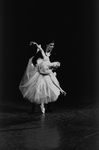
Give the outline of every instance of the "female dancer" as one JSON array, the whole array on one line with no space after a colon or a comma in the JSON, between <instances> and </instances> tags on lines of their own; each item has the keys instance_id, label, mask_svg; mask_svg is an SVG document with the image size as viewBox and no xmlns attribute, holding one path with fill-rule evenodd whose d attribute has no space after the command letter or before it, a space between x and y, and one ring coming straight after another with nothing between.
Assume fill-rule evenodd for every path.
<instances>
[{"instance_id":1,"label":"female dancer","mask_svg":"<svg viewBox=\"0 0 99 150\"><path fill-rule=\"evenodd\" d=\"M31 42L31 44L36 44L37 48L37 52L40 51L43 57L43 59L39 58L37 61L37 64L34 66L32 62L33 57L29 59L28 65L26 71L26 72L21 82L19 87L21 92L22 92L23 96L29 99L29 101L33 103L34 102L38 104L40 104L41 109L42 113L45 113L45 109L44 104L45 102L46 104L50 102L56 101L61 91L65 96L66 94L66 92L62 90L56 77L56 72L53 72L53 69L59 67L60 65L60 63L59 62L55 62L51 63L49 58L52 50L54 46L54 43L50 43L47 47L45 53L44 51L41 46L42 45L39 45L35 42Z\"/></svg>"}]
</instances>

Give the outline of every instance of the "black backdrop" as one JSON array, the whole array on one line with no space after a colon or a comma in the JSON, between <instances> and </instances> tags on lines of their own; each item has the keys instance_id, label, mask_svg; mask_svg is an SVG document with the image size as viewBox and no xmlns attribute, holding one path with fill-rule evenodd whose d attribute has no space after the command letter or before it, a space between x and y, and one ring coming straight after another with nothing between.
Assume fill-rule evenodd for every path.
<instances>
[{"instance_id":1,"label":"black backdrop","mask_svg":"<svg viewBox=\"0 0 99 150\"><path fill-rule=\"evenodd\" d=\"M62 88L67 92L67 96L65 97L61 95L60 98L60 103L65 102L93 102L97 102L98 98L98 51L98 21L98 1L92 2L88 0L86 1L54 1L44 0L40 1L34 0L19 1L9 0L2 0L1 5L1 39L1 92L1 102L15 101L19 101L23 98L19 90L19 84L27 65L29 58L35 55L36 50L36 46L30 46L29 44L32 40L42 45L45 50L46 44L54 40L55 46L51 58L52 61L59 60L62 66L57 70L57 77L59 81Z\"/></svg>"}]
</instances>

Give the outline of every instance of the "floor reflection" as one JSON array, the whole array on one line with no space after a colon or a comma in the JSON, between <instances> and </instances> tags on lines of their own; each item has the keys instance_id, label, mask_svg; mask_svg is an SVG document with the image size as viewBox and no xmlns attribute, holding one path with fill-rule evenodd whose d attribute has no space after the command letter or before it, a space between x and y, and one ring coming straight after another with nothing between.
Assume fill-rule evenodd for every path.
<instances>
[{"instance_id":1,"label":"floor reflection","mask_svg":"<svg viewBox=\"0 0 99 150\"><path fill-rule=\"evenodd\" d=\"M44 113L46 114L35 113L31 115L27 113L19 113L21 112L13 113L7 113L9 112L0 113L0 150L74 150L72 149L79 150L98 150L99 148L99 120L97 116L98 112L99 112L97 107L91 107L93 108L73 109L63 109L59 111L57 111L53 113ZM1 119L3 123L1 125Z\"/></svg>"},{"instance_id":2,"label":"floor reflection","mask_svg":"<svg viewBox=\"0 0 99 150\"><path fill-rule=\"evenodd\" d=\"M5 131L5 133L0 132L0 143L1 147L0 148L11 149L21 149L38 150L36 149L45 150L51 150L55 148L58 148L60 140L59 132L57 128L49 118L51 117L51 116L44 114L40 114L42 115L35 116L39 118L35 121L35 119L31 122L25 124L13 126L10 127L10 130ZM32 120L34 116L35 117L34 115L32 118ZM18 129L19 127L19 131ZM21 131L20 129L21 127Z\"/></svg>"},{"instance_id":3,"label":"floor reflection","mask_svg":"<svg viewBox=\"0 0 99 150\"><path fill-rule=\"evenodd\" d=\"M36 148L40 148L40 149L42 148L44 150L44 149L46 150L50 148L57 148L59 144L59 138L60 140L59 135L59 133L57 129L57 127L55 127L51 128L50 126L46 126L45 121L46 123L45 119L46 121L46 115L42 114L44 115L41 115L41 127L34 130L35 129L26 130L28 131L23 131L22 134L24 135L25 139L26 147L31 148L29 149L34 148L32 149Z\"/></svg>"}]
</instances>

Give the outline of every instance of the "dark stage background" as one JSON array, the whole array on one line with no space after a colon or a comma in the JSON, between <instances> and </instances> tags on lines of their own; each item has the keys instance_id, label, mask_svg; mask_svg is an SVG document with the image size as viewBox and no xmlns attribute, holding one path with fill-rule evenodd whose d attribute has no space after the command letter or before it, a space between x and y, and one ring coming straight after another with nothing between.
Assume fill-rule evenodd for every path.
<instances>
[{"instance_id":1,"label":"dark stage background","mask_svg":"<svg viewBox=\"0 0 99 150\"><path fill-rule=\"evenodd\" d=\"M30 46L30 41L34 41L42 45L45 50L46 45L54 40L55 44L51 57L51 61L60 61L61 67L57 69L57 77L59 81L61 86L67 93L66 98L61 94L56 104L58 105L62 104L67 106L67 104L74 105L78 104L82 105L82 103L87 104L98 104L98 73L99 62L98 53L99 49L98 42L99 33L98 24L99 26L98 20L99 16L98 11L98 1L94 1L92 2L88 0L82 1L54 1L44 0L40 1L34 0L19 1L9 0L2 0L1 5L1 39L1 44L0 48L1 56L1 67L0 71L1 77L1 95L0 104L5 104L11 102L17 102L24 101L21 94L19 90L19 85L22 78L28 62L29 58L36 54L36 46Z\"/></svg>"}]
</instances>

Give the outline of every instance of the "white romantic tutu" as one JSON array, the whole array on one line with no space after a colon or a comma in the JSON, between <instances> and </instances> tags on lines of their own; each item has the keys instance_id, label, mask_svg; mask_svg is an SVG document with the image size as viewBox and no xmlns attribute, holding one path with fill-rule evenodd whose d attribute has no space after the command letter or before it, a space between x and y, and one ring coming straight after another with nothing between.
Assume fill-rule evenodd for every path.
<instances>
[{"instance_id":1,"label":"white romantic tutu","mask_svg":"<svg viewBox=\"0 0 99 150\"><path fill-rule=\"evenodd\" d=\"M51 75L43 75L38 72L37 69L33 69L35 70L33 71L31 76L29 80L27 80L24 84L20 86L20 88L23 94L23 96L27 98L30 102L34 102L38 104L45 103L47 104L49 102L56 101L59 95L60 95L60 91L57 86L59 86L59 82L58 81L54 74L55 73L52 73L52 77L49 76ZM54 80L54 84L53 82Z\"/></svg>"}]
</instances>

